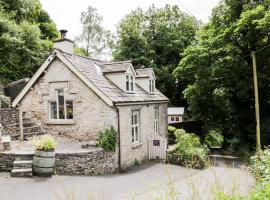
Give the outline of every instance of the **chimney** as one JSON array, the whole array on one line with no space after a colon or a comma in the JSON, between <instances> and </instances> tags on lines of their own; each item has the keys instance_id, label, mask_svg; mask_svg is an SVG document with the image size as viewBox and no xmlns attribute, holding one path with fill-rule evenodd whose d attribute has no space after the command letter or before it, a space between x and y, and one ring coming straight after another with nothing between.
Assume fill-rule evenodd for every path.
<instances>
[{"instance_id":1,"label":"chimney","mask_svg":"<svg viewBox=\"0 0 270 200\"><path fill-rule=\"evenodd\" d=\"M70 54L73 54L73 48L74 42L71 40L67 38L66 39L66 35L68 31L64 29L62 29L61 31L60 29L61 36L62 37L54 42L54 48Z\"/></svg>"},{"instance_id":2,"label":"chimney","mask_svg":"<svg viewBox=\"0 0 270 200\"><path fill-rule=\"evenodd\" d=\"M61 30L60 31L61 35L61 39L67 38L66 37L66 35L68 31L64 29L63 29Z\"/></svg>"}]
</instances>

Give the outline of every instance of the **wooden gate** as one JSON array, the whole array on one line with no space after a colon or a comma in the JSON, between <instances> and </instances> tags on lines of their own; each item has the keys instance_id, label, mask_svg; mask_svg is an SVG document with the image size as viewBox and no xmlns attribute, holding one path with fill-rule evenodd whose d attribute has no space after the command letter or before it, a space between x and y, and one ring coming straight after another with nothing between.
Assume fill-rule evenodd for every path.
<instances>
[{"instance_id":1,"label":"wooden gate","mask_svg":"<svg viewBox=\"0 0 270 200\"><path fill-rule=\"evenodd\" d=\"M155 136L153 137L148 139L148 146L149 156L149 160L154 159L164 159L165 161L166 157L167 143L167 139L168 138L159 136Z\"/></svg>"}]
</instances>

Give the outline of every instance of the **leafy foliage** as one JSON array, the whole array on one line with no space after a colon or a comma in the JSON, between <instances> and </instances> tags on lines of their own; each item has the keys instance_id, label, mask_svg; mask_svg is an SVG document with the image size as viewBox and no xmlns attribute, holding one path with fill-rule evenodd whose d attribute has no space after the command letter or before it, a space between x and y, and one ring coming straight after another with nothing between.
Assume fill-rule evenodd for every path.
<instances>
[{"instance_id":1,"label":"leafy foliage","mask_svg":"<svg viewBox=\"0 0 270 200\"><path fill-rule=\"evenodd\" d=\"M169 153L168 158L169 162L170 162L182 165L186 167L197 168L203 168L209 164L209 157L208 159L209 150L208 148L200 143L200 138L194 134L192 133L187 133L182 129L178 129L175 131L176 141L176 145L174 149Z\"/></svg>"},{"instance_id":2,"label":"leafy foliage","mask_svg":"<svg viewBox=\"0 0 270 200\"><path fill-rule=\"evenodd\" d=\"M270 105L270 96L266 93L270 88L268 77L270 72L270 61L269 57L270 49L268 46L270 44L269 27L270 20L269 15L269 0L261 1L259 0L247 1L224 0L213 10L211 20L198 31L196 43L195 41L186 49L182 55L183 58L174 72L175 77L181 80L182 78L186 79L189 83L183 93L185 98L188 102L190 111L193 118L203 120L206 128L220 128L226 139L236 136L249 142L254 143L255 124L254 105L254 96L252 66L250 55L251 51L257 51L258 78L259 80L259 91L261 102L261 115L264 120L269 114L268 108ZM270 142L269 134L263 134L263 140L266 144ZM269 122L263 120L263 129Z\"/></svg>"},{"instance_id":3,"label":"leafy foliage","mask_svg":"<svg viewBox=\"0 0 270 200\"><path fill-rule=\"evenodd\" d=\"M205 140L205 144L207 144L209 148L210 147L222 147L224 140L224 139L219 129L213 129L215 130L210 130L206 136L204 142Z\"/></svg>"},{"instance_id":4,"label":"leafy foliage","mask_svg":"<svg viewBox=\"0 0 270 200\"><path fill-rule=\"evenodd\" d=\"M254 156L251 157L251 167L252 171L255 176L256 179L260 181L261 180L267 181L270 182L270 149L266 149L262 152L259 152Z\"/></svg>"},{"instance_id":5,"label":"leafy foliage","mask_svg":"<svg viewBox=\"0 0 270 200\"><path fill-rule=\"evenodd\" d=\"M44 136L37 140L34 140L34 142L36 150L45 151L54 151L56 146L56 143L53 137L51 136Z\"/></svg>"},{"instance_id":6,"label":"leafy foliage","mask_svg":"<svg viewBox=\"0 0 270 200\"><path fill-rule=\"evenodd\" d=\"M174 134L174 133L176 130L176 128L172 126L168 126L168 134Z\"/></svg>"},{"instance_id":7,"label":"leafy foliage","mask_svg":"<svg viewBox=\"0 0 270 200\"><path fill-rule=\"evenodd\" d=\"M117 140L117 133L113 127L109 128L111 129L105 129L102 133L101 131L99 137L98 142L98 146L106 150L111 151L115 151Z\"/></svg>"},{"instance_id":8,"label":"leafy foliage","mask_svg":"<svg viewBox=\"0 0 270 200\"><path fill-rule=\"evenodd\" d=\"M42 9L38 0L26 0L12 1L4 0L0 2L0 75L0 82L5 83L26 77L32 76L51 50L52 46L51 40L56 38L58 35L55 25L46 12Z\"/></svg>"},{"instance_id":9,"label":"leafy foliage","mask_svg":"<svg viewBox=\"0 0 270 200\"><path fill-rule=\"evenodd\" d=\"M172 104L184 106L186 102L182 97L181 92L185 86L185 82L180 82L176 85L176 80L172 75L173 70L176 68L178 63L181 58L180 53L182 53L187 46L192 43L196 32L199 26L199 22L191 16L184 13L176 6L167 5L163 8L156 8L153 4L146 12L139 8L137 10L133 11L123 19L121 21L117 29L118 39L114 47L113 56L115 60L126 60L124 59L132 60L134 66L138 68L144 66L154 68L157 79L156 83L158 89L170 98Z\"/></svg>"},{"instance_id":10,"label":"leafy foliage","mask_svg":"<svg viewBox=\"0 0 270 200\"><path fill-rule=\"evenodd\" d=\"M86 56L88 56L99 59L103 56L104 57L106 57L106 50L108 54L109 48L109 39L111 35L111 33L103 28L101 25L102 19L103 21L102 16L98 14L97 9L94 8L90 6L88 6L87 11L81 13L81 23L83 26L83 30L81 34L77 39L82 45L80 53L86 54Z\"/></svg>"}]
</instances>

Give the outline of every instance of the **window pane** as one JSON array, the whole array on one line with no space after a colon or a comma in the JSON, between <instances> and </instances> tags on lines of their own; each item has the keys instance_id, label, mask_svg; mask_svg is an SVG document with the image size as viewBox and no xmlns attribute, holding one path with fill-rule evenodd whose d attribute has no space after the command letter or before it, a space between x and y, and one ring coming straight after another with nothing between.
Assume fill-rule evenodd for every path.
<instances>
[{"instance_id":1,"label":"window pane","mask_svg":"<svg viewBox=\"0 0 270 200\"><path fill-rule=\"evenodd\" d=\"M64 94L63 89L59 89L58 92L58 105L59 115L59 119L65 119L65 115L64 100Z\"/></svg>"},{"instance_id":2,"label":"window pane","mask_svg":"<svg viewBox=\"0 0 270 200\"><path fill-rule=\"evenodd\" d=\"M159 117L159 107L155 107L155 119L158 119Z\"/></svg>"},{"instance_id":3,"label":"window pane","mask_svg":"<svg viewBox=\"0 0 270 200\"><path fill-rule=\"evenodd\" d=\"M131 81L130 79L130 85L131 91L134 91L134 77L132 76L130 76Z\"/></svg>"},{"instance_id":4,"label":"window pane","mask_svg":"<svg viewBox=\"0 0 270 200\"><path fill-rule=\"evenodd\" d=\"M134 124L137 124L138 120L137 119L137 114L135 112L134 117Z\"/></svg>"},{"instance_id":5,"label":"window pane","mask_svg":"<svg viewBox=\"0 0 270 200\"><path fill-rule=\"evenodd\" d=\"M66 116L67 114L66 118L69 119L73 119L73 101L69 100L67 100L66 103Z\"/></svg>"},{"instance_id":6,"label":"window pane","mask_svg":"<svg viewBox=\"0 0 270 200\"><path fill-rule=\"evenodd\" d=\"M132 142L134 142L134 127L132 127Z\"/></svg>"},{"instance_id":7,"label":"window pane","mask_svg":"<svg viewBox=\"0 0 270 200\"><path fill-rule=\"evenodd\" d=\"M136 138L135 141L138 141L138 127L136 125L135 130L135 134Z\"/></svg>"},{"instance_id":8,"label":"window pane","mask_svg":"<svg viewBox=\"0 0 270 200\"><path fill-rule=\"evenodd\" d=\"M126 90L129 91L129 77L130 76L126 75Z\"/></svg>"},{"instance_id":9,"label":"window pane","mask_svg":"<svg viewBox=\"0 0 270 200\"><path fill-rule=\"evenodd\" d=\"M51 102L49 103L50 109L50 119L57 119L57 106L56 102Z\"/></svg>"},{"instance_id":10,"label":"window pane","mask_svg":"<svg viewBox=\"0 0 270 200\"><path fill-rule=\"evenodd\" d=\"M176 121L179 121L179 117L176 117Z\"/></svg>"},{"instance_id":11,"label":"window pane","mask_svg":"<svg viewBox=\"0 0 270 200\"><path fill-rule=\"evenodd\" d=\"M171 121L174 121L174 117L171 117Z\"/></svg>"}]
</instances>

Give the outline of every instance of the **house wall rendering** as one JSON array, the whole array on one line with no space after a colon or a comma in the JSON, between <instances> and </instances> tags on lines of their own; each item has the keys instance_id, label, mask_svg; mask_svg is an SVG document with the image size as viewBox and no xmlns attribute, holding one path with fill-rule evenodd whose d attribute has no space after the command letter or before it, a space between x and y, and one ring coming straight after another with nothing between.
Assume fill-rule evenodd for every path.
<instances>
[{"instance_id":1,"label":"house wall rendering","mask_svg":"<svg viewBox=\"0 0 270 200\"><path fill-rule=\"evenodd\" d=\"M166 137L167 129L167 103L162 103L158 104L149 104L126 106L118 106L119 110L120 120L121 146L121 156L122 168L134 165L136 160L140 162L143 160L148 159L148 153L149 155L148 146L148 139L156 136L154 135L160 135ZM132 111L136 111L136 109L139 113L139 141L132 143ZM159 108L158 125L158 133L156 134L154 132L155 107Z\"/></svg>"}]
</instances>

